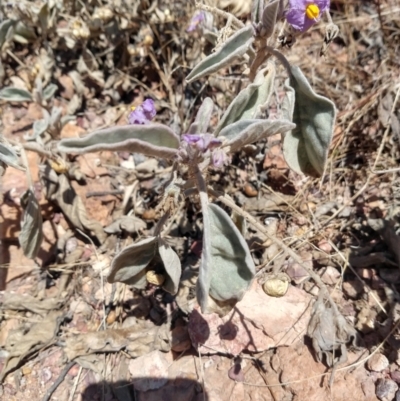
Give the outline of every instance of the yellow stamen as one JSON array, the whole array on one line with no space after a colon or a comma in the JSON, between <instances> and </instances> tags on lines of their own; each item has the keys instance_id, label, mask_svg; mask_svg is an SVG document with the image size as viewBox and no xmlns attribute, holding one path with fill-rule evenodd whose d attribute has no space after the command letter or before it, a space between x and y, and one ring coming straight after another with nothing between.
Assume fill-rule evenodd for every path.
<instances>
[{"instance_id":1,"label":"yellow stamen","mask_svg":"<svg viewBox=\"0 0 400 401\"><path fill-rule=\"evenodd\" d=\"M137 108L135 106L131 106L131 111L133 111Z\"/></svg>"},{"instance_id":2,"label":"yellow stamen","mask_svg":"<svg viewBox=\"0 0 400 401\"><path fill-rule=\"evenodd\" d=\"M318 5L311 3L312 4L308 4L306 8L306 16L310 19L314 20L319 17L320 10L319 9Z\"/></svg>"}]
</instances>

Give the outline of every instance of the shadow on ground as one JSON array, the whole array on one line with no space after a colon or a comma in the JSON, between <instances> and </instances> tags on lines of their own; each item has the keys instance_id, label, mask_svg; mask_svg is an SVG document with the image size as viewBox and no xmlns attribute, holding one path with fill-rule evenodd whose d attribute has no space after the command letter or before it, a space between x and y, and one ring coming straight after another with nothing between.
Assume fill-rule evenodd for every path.
<instances>
[{"instance_id":1,"label":"shadow on ground","mask_svg":"<svg viewBox=\"0 0 400 401\"><path fill-rule=\"evenodd\" d=\"M103 381L98 383L89 385L82 394L82 401L158 401L163 400L186 401L207 401L210 399L203 390L202 385L198 381L184 378L178 378L171 380L164 378L143 377L135 379L133 383L125 380L114 382ZM143 391L144 389L158 387L159 388Z\"/></svg>"}]
</instances>

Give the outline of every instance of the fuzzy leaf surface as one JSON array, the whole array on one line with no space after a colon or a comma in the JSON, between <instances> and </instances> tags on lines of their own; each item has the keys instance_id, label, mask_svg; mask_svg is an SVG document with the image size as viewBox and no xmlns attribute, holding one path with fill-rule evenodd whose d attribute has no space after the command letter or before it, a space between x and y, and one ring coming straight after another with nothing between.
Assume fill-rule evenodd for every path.
<instances>
[{"instance_id":1,"label":"fuzzy leaf surface","mask_svg":"<svg viewBox=\"0 0 400 401\"><path fill-rule=\"evenodd\" d=\"M215 204L208 204L208 210L210 221L210 227L204 227L204 235L209 235L211 239L211 248L208 256L209 264L208 269L210 273L210 283L208 292L213 301L224 305L223 313L227 313L238 301L242 299L254 276L255 272L255 267L248 247L246 242L237 228L225 211ZM215 310L211 302L211 307ZM207 251L203 248L203 252Z\"/></svg>"},{"instance_id":2,"label":"fuzzy leaf surface","mask_svg":"<svg viewBox=\"0 0 400 401\"><path fill-rule=\"evenodd\" d=\"M161 124L150 124L146 125L133 125L119 126L93 132L83 138L75 139L65 139L60 141L58 145L58 151L68 153L76 153L80 154L105 150L116 151L126 151L140 153L148 156L171 159L175 156L179 143L179 137L169 128Z\"/></svg>"},{"instance_id":3,"label":"fuzzy leaf surface","mask_svg":"<svg viewBox=\"0 0 400 401\"><path fill-rule=\"evenodd\" d=\"M207 97L204 100L197 113L196 118L189 128L188 133L191 134L195 134L206 133L209 126L214 106L212 99Z\"/></svg>"},{"instance_id":4,"label":"fuzzy leaf surface","mask_svg":"<svg viewBox=\"0 0 400 401\"><path fill-rule=\"evenodd\" d=\"M125 248L117 255L114 258L111 265L111 270L107 280L109 283L122 282L126 284L132 285L136 288L141 289L145 287L147 283L146 278L146 268L155 256L157 248L156 247L156 237L149 237Z\"/></svg>"},{"instance_id":5,"label":"fuzzy leaf surface","mask_svg":"<svg viewBox=\"0 0 400 401\"><path fill-rule=\"evenodd\" d=\"M35 258L40 248L43 239L42 222L41 210L38 202L32 190L28 189L21 197L21 205L24 211L21 222L21 231L19 235L19 242L23 250L25 256L29 258Z\"/></svg>"},{"instance_id":6,"label":"fuzzy leaf surface","mask_svg":"<svg viewBox=\"0 0 400 401\"><path fill-rule=\"evenodd\" d=\"M0 49L6 41L10 39L10 31L13 31L13 28L16 22L12 20L8 19L6 19L0 23Z\"/></svg>"},{"instance_id":7,"label":"fuzzy leaf surface","mask_svg":"<svg viewBox=\"0 0 400 401\"><path fill-rule=\"evenodd\" d=\"M58 89L57 85L53 84L49 84L43 91L43 96L45 100L48 100L52 98Z\"/></svg>"},{"instance_id":8,"label":"fuzzy leaf surface","mask_svg":"<svg viewBox=\"0 0 400 401\"><path fill-rule=\"evenodd\" d=\"M286 83L286 87L289 87L284 104L284 111L289 119L292 112L292 121L296 124L296 128L286 133L283 143L283 153L286 161L291 169L300 174L304 174L317 177L322 175L325 167L328 152L332 139L336 115L336 111L334 103L328 99L315 93L300 69L292 65L291 70L292 74L290 78Z\"/></svg>"},{"instance_id":9,"label":"fuzzy leaf surface","mask_svg":"<svg viewBox=\"0 0 400 401\"><path fill-rule=\"evenodd\" d=\"M255 80L244 89L238 95L231 103L221 119L214 133L216 137L223 128L237 121L254 119L258 118L262 111L267 105L272 92L274 88L275 67L271 62L267 67L261 70L256 76Z\"/></svg>"},{"instance_id":10,"label":"fuzzy leaf surface","mask_svg":"<svg viewBox=\"0 0 400 401\"><path fill-rule=\"evenodd\" d=\"M13 149L9 146L5 144L0 143L0 162L2 162L9 166L22 170L26 169L20 165L18 156Z\"/></svg>"},{"instance_id":11,"label":"fuzzy leaf surface","mask_svg":"<svg viewBox=\"0 0 400 401\"><path fill-rule=\"evenodd\" d=\"M253 26L246 26L238 31L233 35L215 52L203 59L189 74L186 79L188 83L215 72L222 68L231 64L238 58L244 55L249 49L254 39L253 36Z\"/></svg>"},{"instance_id":12,"label":"fuzzy leaf surface","mask_svg":"<svg viewBox=\"0 0 400 401\"><path fill-rule=\"evenodd\" d=\"M6 87L1 90L0 91L0 99L5 100L11 102L19 102L32 101L32 97L31 93L26 90L18 88L12 87Z\"/></svg>"},{"instance_id":13,"label":"fuzzy leaf surface","mask_svg":"<svg viewBox=\"0 0 400 401\"><path fill-rule=\"evenodd\" d=\"M289 130L291 130L296 126L288 120L242 120L229 125L222 130L221 131L219 136L229 138L229 144L231 148L231 152L235 152L239 150L244 146L258 141L264 138L280 133L282 134Z\"/></svg>"},{"instance_id":14,"label":"fuzzy leaf surface","mask_svg":"<svg viewBox=\"0 0 400 401\"><path fill-rule=\"evenodd\" d=\"M163 289L170 293L174 296L178 291L180 278L181 276L181 263L179 258L175 251L171 247L166 241L159 237L158 244L158 251L162 261L165 271L167 275L165 282L163 285Z\"/></svg>"},{"instance_id":15,"label":"fuzzy leaf surface","mask_svg":"<svg viewBox=\"0 0 400 401\"><path fill-rule=\"evenodd\" d=\"M283 0L276 0L268 4L267 4L263 11L262 16L261 22L262 24L261 29L260 36L267 38L271 37L274 32L277 20L281 18L283 11Z\"/></svg>"}]
</instances>

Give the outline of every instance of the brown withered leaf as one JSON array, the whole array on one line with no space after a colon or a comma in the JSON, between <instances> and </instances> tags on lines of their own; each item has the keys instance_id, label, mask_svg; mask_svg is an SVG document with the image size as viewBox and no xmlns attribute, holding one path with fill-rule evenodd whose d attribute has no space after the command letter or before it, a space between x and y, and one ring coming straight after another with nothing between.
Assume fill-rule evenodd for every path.
<instances>
[{"instance_id":1,"label":"brown withered leaf","mask_svg":"<svg viewBox=\"0 0 400 401\"><path fill-rule=\"evenodd\" d=\"M32 259L36 257L43 240L43 232L42 227L43 223L39 204L32 190L28 189L21 197L21 205L24 211L21 223L21 231L19 235L19 242L23 250L25 256Z\"/></svg>"},{"instance_id":2,"label":"brown withered leaf","mask_svg":"<svg viewBox=\"0 0 400 401\"><path fill-rule=\"evenodd\" d=\"M103 230L102 226L96 220L90 220L87 216L86 209L84 204L71 185L67 177L63 174L59 175L47 165L42 170L42 179L44 183L46 198L56 203L62 211L67 219L71 222L74 227L84 232L93 233L100 243L103 243L106 238L106 234Z\"/></svg>"},{"instance_id":3,"label":"brown withered leaf","mask_svg":"<svg viewBox=\"0 0 400 401\"><path fill-rule=\"evenodd\" d=\"M312 339L312 343L318 360L322 361L325 354L326 363L329 367L333 367L342 362L347 361L347 351L346 344L352 342L355 346L356 336L356 331L345 319L337 309L336 305L332 306L325 299L321 290L319 296L313 307L312 314L307 331L307 335Z\"/></svg>"},{"instance_id":4,"label":"brown withered leaf","mask_svg":"<svg viewBox=\"0 0 400 401\"><path fill-rule=\"evenodd\" d=\"M55 298L48 298L40 300L28 294L23 295L10 293L5 293L3 299L0 298L1 310L29 311L39 315L44 316L48 314L52 310L60 309L64 303L63 300Z\"/></svg>"},{"instance_id":5,"label":"brown withered leaf","mask_svg":"<svg viewBox=\"0 0 400 401\"><path fill-rule=\"evenodd\" d=\"M70 361L80 356L96 353L111 352L117 352L124 349L130 356L137 357L148 353L154 350L169 351L171 346L169 325L157 326L150 322L141 321L131 327L119 329L111 329L98 332L90 332L77 335L66 338L64 352Z\"/></svg>"},{"instance_id":6,"label":"brown withered leaf","mask_svg":"<svg viewBox=\"0 0 400 401\"><path fill-rule=\"evenodd\" d=\"M37 323L33 323L30 327L22 326L15 330L10 332L6 342L5 349L7 353L7 357L4 366L0 375L0 383L3 381L7 374L21 366L23 362L33 354L50 344L57 335L60 325L64 319L64 314L60 311L51 311L47 316Z\"/></svg>"},{"instance_id":7,"label":"brown withered leaf","mask_svg":"<svg viewBox=\"0 0 400 401\"><path fill-rule=\"evenodd\" d=\"M125 232L132 234L140 232L144 230L148 225L141 219L135 216L122 216L114 221L108 226L103 230L107 233L112 234L119 234Z\"/></svg>"},{"instance_id":8,"label":"brown withered leaf","mask_svg":"<svg viewBox=\"0 0 400 401\"><path fill-rule=\"evenodd\" d=\"M246 211L251 212L258 212L277 211L286 210L288 204L291 204L294 198L293 196L281 194L279 196L274 194L270 194L265 198L246 198L243 207Z\"/></svg>"}]
</instances>

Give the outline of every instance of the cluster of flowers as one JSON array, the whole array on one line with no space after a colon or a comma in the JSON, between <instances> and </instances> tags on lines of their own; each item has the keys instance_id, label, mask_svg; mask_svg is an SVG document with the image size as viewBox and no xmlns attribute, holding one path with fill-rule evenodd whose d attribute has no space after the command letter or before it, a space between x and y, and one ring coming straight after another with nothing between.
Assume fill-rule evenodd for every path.
<instances>
[{"instance_id":1,"label":"cluster of flowers","mask_svg":"<svg viewBox=\"0 0 400 401\"><path fill-rule=\"evenodd\" d=\"M210 134L183 134L180 153L186 156L187 159L192 160L199 160L205 157L210 153L211 164L216 168L220 168L229 163L229 158L225 151L221 148L222 144L222 141Z\"/></svg>"},{"instance_id":2,"label":"cluster of flowers","mask_svg":"<svg viewBox=\"0 0 400 401\"><path fill-rule=\"evenodd\" d=\"M229 161L227 154L221 147L222 141L209 134L206 133L202 134L186 134L182 135L181 150L180 154L186 161L193 160L199 160L203 159L210 154L211 163L216 168L221 168ZM150 123L152 119L156 116L156 111L153 99L146 99L142 104L136 107L133 107L128 117L129 124L137 124L141 125Z\"/></svg>"},{"instance_id":3,"label":"cluster of flowers","mask_svg":"<svg viewBox=\"0 0 400 401\"><path fill-rule=\"evenodd\" d=\"M228 161L228 156L221 146L223 142L210 134L205 133L203 134L184 134L181 141L180 154L186 161L203 159L209 155L211 162L214 167L219 168L223 167ZM329 9L330 0L289 0L289 6L285 13L286 20L296 31L305 32L313 25L320 20L322 14ZM146 99L140 106L133 107L128 119L130 124L149 124L156 114L154 102L152 99ZM187 32L191 32L197 29L202 24L205 19L205 15L204 11L199 11L195 13L190 22Z\"/></svg>"}]
</instances>

